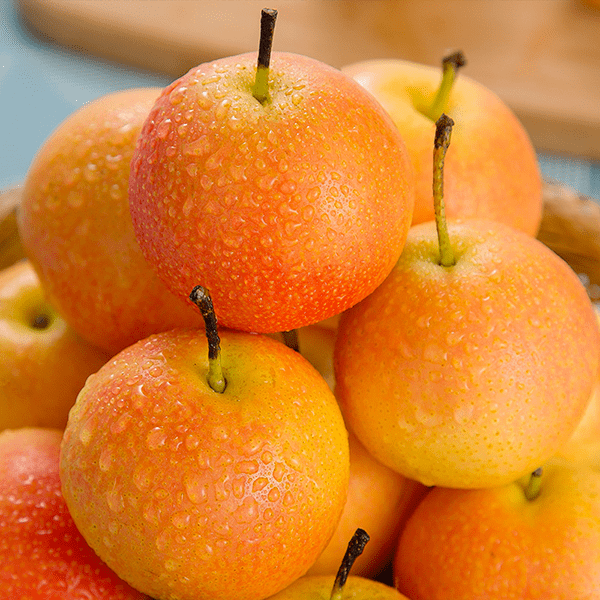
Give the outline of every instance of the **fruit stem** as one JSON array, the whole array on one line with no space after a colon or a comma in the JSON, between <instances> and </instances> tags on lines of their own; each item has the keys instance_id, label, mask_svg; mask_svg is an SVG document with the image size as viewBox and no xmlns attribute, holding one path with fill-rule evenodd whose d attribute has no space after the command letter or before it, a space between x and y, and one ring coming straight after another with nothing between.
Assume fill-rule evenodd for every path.
<instances>
[{"instance_id":1,"label":"fruit stem","mask_svg":"<svg viewBox=\"0 0 600 600\"><path fill-rule=\"evenodd\" d=\"M530 476L529 480L524 490L524 493L527 500L531 501L536 499L539 495L541 491L541 478L544 470L540 467L532 472Z\"/></svg>"},{"instance_id":2,"label":"fruit stem","mask_svg":"<svg viewBox=\"0 0 600 600\"><path fill-rule=\"evenodd\" d=\"M199 308L205 323L205 327L208 344L208 361L209 365L207 381L212 390L218 393L223 393L227 385L222 369L220 345L220 340L217 329L217 318L214 309L212 299L207 289L199 285L191 291L189 298Z\"/></svg>"},{"instance_id":3,"label":"fruit stem","mask_svg":"<svg viewBox=\"0 0 600 600\"><path fill-rule=\"evenodd\" d=\"M443 177L444 161L447 149L450 143L451 134L454 121L444 113L440 117L436 122L436 128L434 144L433 165L433 194L435 217L440 253L440 265L447 267L453 266L456 261L449 237L445 212L445 206L443 194Z\"/></svg>"},{"instance_id":4,"label":"fruit stem","mask_svg":"<svg viewBox=\"0 0 600 600\"><path fill-rule=\"evenodd\" d=\"M349 573L355 561L362 553L366 544L370 538L368 534L363 530L358 528L348 544L347 549L335 579L331 595L329 600L342 600L343 596L343 587L345 584Z\"/></svg>"},{"instance_id":5,"label":"fruit stem","mask_svg":"<svg viewBox=\"0 0 600 600\"><path fill-rule=\"evenodd\" d=\"M273 9L265 8L261 10L261 18L260 39L256 74L252 92L253 96L263 105L270 99L269 91L268 78L275 23L277 15L277 10Z\"/></svg>"},{"instance_id":6,"label":"fruit stem","mask_svg":"<svg viewBox=\"0 0 600 600\"><path fill-rule=\"evenodd\" d=\"M297 352L299 352L299 343L297 331L296 329L292 329L294 330L286 331L282 333L285 345Z\"/></svg>"},{"instance_id":7,"label":"fruit stem","mask_svg":"<svg viewBox=\"0 0 600 600\"><path fill-rule=\"evenodd\" d=\"M426 115L435 122L445 109L459 69L466 64L466 59L462 51L457 51L443 58L442 63L443 70L441 82L436 95Z\"/></svg>"}]
</instances>

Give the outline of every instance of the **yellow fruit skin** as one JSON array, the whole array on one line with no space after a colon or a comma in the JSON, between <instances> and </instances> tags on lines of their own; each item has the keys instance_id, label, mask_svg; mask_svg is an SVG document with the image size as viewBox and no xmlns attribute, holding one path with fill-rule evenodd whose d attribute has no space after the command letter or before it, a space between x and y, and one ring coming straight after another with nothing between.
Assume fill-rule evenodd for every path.
<instances>
[{"instance_id":1,"label":"yellow fruit skin","mask_svg":"<svg viewBox=\"0 0 600 600\"><path fill-rule=\"evenodd\" d=\"M394 568L395 585L412 600L446 600L450 598L476 600L531 600L545 598L556 600L590 599L598 597L600 592L600 563L597 556L600 543L600 474L586 467L565 463L544 464L539 497L529 502L524 495L524 481L485 490L465 490L435 488L428 494L409 520L398 545Z\"/></svg>"},{"instance_id":2,"label":"yellow fruit skin","mask_svg":"<svg viewBox=\"0 0 600 600\"><path fill-rule=\"evenodd\" d=\"M526 130L508 106L492 91L460 72L455 82L444 110L455 122L450 146L445 160L444 179L444 192L447 218L486 218L501 222L532 235L536 234L541 223L543 203L542 194L542 181L536 152ZM434 220L434 207L432 194L433 144L436 124L422 113L431 106L442 77L440 68L400 60L388 59L384 60L368 60L344 67L342 71L355 79L377 98L388 112L402 135L415 170L416 193L412 224Z\"/></svg>"},{"instance_id":3,"label":"yellow fruit skin","mask_svg":"<svg viewBox=\"0 0 600 600\"><path fill-rule=\"evenodd\" d=\"M401 257L392 273L373 294L341 317L335 349L336 391L348 426L377 459L408 477L429 485L452 487L490 487L510 482L531 471L553 455L572 434L588 403L599 365L600 339L594 311L583 286L569 266L540 242L505 225L482 219L449 223L450 238L458 264L448 268L438 265L438 244L434 222L413 226Z\"/></svg>"},{"instance_id":4,"label":"yellow fruit skin","mask_svg":"<svg viewBox=\"0 0 600 600\"><path fill-rule=\"evenodd\" d=\"M313 575L301 578L285 589L268 600L330 600L335 577L330 575ZM342 596L344 600L409 600L395 589L380 582L365 578L350 575L343 588Z\"/></svg>"},{"instance_id":5,"label":"yellow fruit skin","mask_svg":"<svg viewBox=\"0 0 600 600\"><path fill-rule=\"evenodd\" d=\"M157 88L140 88L111 93L87 104L67 118L44 143L33 160L23 187L22 201L18 215L19 232L27 255L30 259L50 300L71 327L85 339L113 355L127 346L153 333L176 327L200 326L202 322L195 308L174 296L157 277L142 255L133 231L128 204L128 185L131 159L138 134L147 115L161 90Z\"/></svg>"},{"instance_id":6,"label":"yellow fruit skin","mask_svg":"<svg viewBox=\"0 0 600 600\"><path fill-rule=\"evenodd\" d=\"M222 365L228 388L221 394L212 391L206 381L208 368L206 335L198 330L177 330L151 337L123 351L87 383L71 413L62 448L61 467L63 493L78 528L100 557L127 582L155 598L185 600L227 599L256 600L272 595L306 572L330 539L342 512L348 485L349 455L347 434L336 399L318 372L296 352L265 336L221 331Z\"/></svg>"},{"instance_id":7,"label":"yellow fruit skin","mask_svg":"<svg viewBox=\"0 0 600 600\"><path fill-rule=\"evenodd\" d=\"M51 427L63 429L66 424L69 411L89 375L96 372L111 356L83 339L64 321L47 299L30 261L24 260L0 271L0 429L26 427ZM41 315L48 317L47 327L40 328L33 326L33 318Z\"/></svg>"}]
</instances>

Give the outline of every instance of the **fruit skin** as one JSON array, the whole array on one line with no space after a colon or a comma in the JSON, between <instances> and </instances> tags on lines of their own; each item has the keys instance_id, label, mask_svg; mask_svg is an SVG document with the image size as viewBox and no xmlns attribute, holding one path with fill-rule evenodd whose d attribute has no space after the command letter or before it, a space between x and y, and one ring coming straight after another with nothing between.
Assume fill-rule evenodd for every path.
<instances>
[{"instance_id":1,"label":"fruit skin","mask_svg":"<svg viewBox=\"0 0 600 600\"><path fill-rule=\"evenodd\" d=\"M46 299L38 278L29 261L22 260L0 272L0 399L0 429L34 426L65 428L69 411L88 376L96 371L110 358L108 354L86 342L73 331ZM45 327L34 326L34 319L40 316L49 318Z\"/></svg>"},{"instance_id":2,"label":"fruit skin","mask_svg":"<svg viewBox=\"0 0 600 600\"><path fill-rule=\"evenodd\" d=\"M525 498L522 481L487 490L433 489L417 508L408 522L400 539L395 560L394 584L412 600L445 600L449 598L477 600L530 600L541 598L556 600L596 598L600 595L600 562L597 557L600 546L600 474L588 468L565 463L545 465L541 481L541 494L531 502Z\"/></svg>"},{"instance_id":3,"label":"fruit skin","mask_svg":"<svg viewBox=\"0 0 600 600\"><path fill-rule=\"evenodd\" d=\"M202 322L195 310L171 294L156 276L142 255L134 234L128 207L128 183L131 159L138 134L147 115L161 90L157 88L141 88L112 93L85 105L60 124L39 150L29 170L23 187L22 202L18 215L19 232L27 255L31 260L50 299L65 319L81 336L112 354L152 333L178 326L200 326Z\"/></svg>"},{"instance_id":4,"label":"fruit skin","mask_svg":"<svg viewBox=\"0 0 600 600\"><path fill-rule=\"evenodd\" d=\"M510 482L531 471L553 455L572 434L587 405L598 369L600 338L593 308L579 279L565 262L536 239L499 223L483 220L449 222L449 235L456 257L456 266L440 267L437 235L434 222L413 226L400 260L386 281L368 298L341 316L335 350L336 394L348 426L377 459L406 476L428 485L465 488L490 487Z\"/></svg>"},{"instance_id":5,"label":"fruit skin","mask_svg":"<svg viewBox=\"0 0 600 600\"><path fill-rule=\"evenodd\" d=\"M330 600L335 576L325 575L314 575L300 578L283 591L273 596L270 600ZM352 575L347 579L342 592L344 600L409 600L401 594L394 588L377 581Z\"/></svg>"},{"instance_id":6,"label":"fruit skin","mask_svg":"<svg viewBox=\"0 0 600 600\"><path fill-rule=\"evenodd\" d=\"M185 600L232 598L250 600L272 595L306 572L327 544L339 520L346 497L349 465L347 433L335 398L318 372L302 356L269 337L228 331L220 332L223 370L228 383L223 395L212 391L206 381L208 368L206 336L199 330L175 330L150 337L124 350L89 380L71 412L62 447L61 472L64 496L80 531L102 559L124 579L152 597Z\"/></svg>"},{"instance_id":7,"label":"fruit skin","mask_svg":"<svg viewBox=\"0 0 600 600\"><path fill-rule=\"evenodd\" d=\"M448 219L475 217L500 221L532 235L537 234L541 221L543 204L540 172L536 153L526 131L518 119L496 94L460 72L454 84L448 103L444 110L455 122L451 143L446 156L444 175L444 194ZM421 112L431 105L441 79L441 69L406 61L390 59L365 61L344 67L342 71L356 80L375 96L389 113L402 134L415 169L416 189L413 224L434 220L431 177L433 168L432 145L434 139L435 123Z\"/></svg>"},{"instance_id":8,"label":"fruit skin","mask_svg":"<svg viewBox=\"0 0 600 600\"><path fill-rule=\"evenodd\" d=\"M417 482L409 480L375 460L351 432L349 436L350 458L350 470L347 500L339 523L334 534L327 547L306 574L315 575L331 574L336 575L350 539L358 527L368 532L370 539L362 553L356 560L352 568L353 575L374 578L381 573L393 556L399 534L410 515L429 489Z\"/></svg>"},{"instance_id":9,"label":"fruit skin","mask_svg":"<svg viewBox=\"0 0 600 600\"><path fill-rule=\"evenodd\" d=\"M270 65L271 101L263 106L250 94L256 68L256 54L239 55L200 65L166 88L156 103L143 128L132 163L130 182L130 205L135 231L145 256L172 291L185 298L198 283L210 290L220 324L229 328L266 333L291 330L331 317L366 297L386 277L401 252L412 216L414 188L413 171L402 138L384 110L363 88L337 70L305 56L273 52Z\"/></svg>"},{"instance_id":10,"label":"fruit skin","mask_svg":"<svg viewBox=\"0 0 600 600\"><path fill-rule=\"evenodd\" d=\"M588 405L574 432L566 442L562 445L557 453L557 457L588 466L600 471L600 372L599 370ZM600 327L600 310L596 305L595 313Z\"/></svg>"},{"instance_id":11,"label":"fruit skin","mask_svg":"<svg viewBox=\"0 0 600 600\"><path fill-rule=\"evenodd\" d=\"M96 600L143 600L147 598L122 581L101 562L76 529L61 494L58 467L62 433L59 429L34 427L0 431L0 521L2 533L0 537L0 588L3 598L14 600L78 600L92 597Z\"/></svg>"}]
</instances>

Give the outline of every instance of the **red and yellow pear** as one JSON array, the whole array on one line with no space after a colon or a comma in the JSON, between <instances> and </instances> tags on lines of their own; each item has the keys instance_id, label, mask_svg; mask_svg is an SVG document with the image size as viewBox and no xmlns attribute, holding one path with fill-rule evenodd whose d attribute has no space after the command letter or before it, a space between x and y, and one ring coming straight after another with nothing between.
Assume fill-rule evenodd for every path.
<instances>
[{"instance_id":1,"label":"red and yellow pear","mask_svg":"<svg viewBox=\"0 0 600 600\"><path fill-rule=\"evenodd\" d=\"M65 428L69 411L89 375L96 372L111 356L81 338L64 320L47 300L38 278L30 262L24 259L0 272L0 408L0 430L8 428L14 429L27 426Z\"/></svg>"},{"instance_id":2,"label":"red and yellow pear","mask_svg":"<svg viewBox=\"0 0 600 600\"><path fill-rule=\"evenodd\" d=\"M501 223L479 219L447 221L441 218L412 227L402 255L388 278L369 297L342 315L336 339L335 358L336 391L347 425L378 460L406 476L428 485L464 488L490 487L509 483L530 472L554 455L573 433L586 408L597 377L600 354L600 336L592 304L578 277L564 261L535 238ZM435 191L439 216L443 217L442 164L450 133L448 118L444 114L437 123Z\"/></svg>"},{"instance_id":3,"label":"red and yellow pear","mask_svg":"<svg viewBox=\"0 0 600 600\"><path fill-rule=\"evenodd\" d=\"M95 551L123 579L154 598L176 598L180 600L261 600L279 591L306 572L326 546L340 518L347 493L349 464L347 431L333 393L318 372L299 353L266 336L225 330L217 334L215 320L206 291L199 287L192 294L206 318L206 330L178 329L151 336L125 349L88 380L70 414L61 452L61 476L65 498L77 527Z\"/></svg>"},{"instance_id":4,"label":"red and yellow pear","mask_svg":"<svg viewBox=\"0 0 600 600\"><path fill-rule=\"evenodd\" d=\"M112 354L150 334L177 326L198 326L201 322L194 310L167 290L143 257L133 231L128 204L128 184L131 158L140 129L160 91L156 88L140 88L111 93L85 105L60 124L39 150L30 167L23 188L18 218L19 232L27 255L30 259L50 300L70 326L85 339Z\"/></svg>"},{"instance_id":5,"label":"red and yellow pear","mask_svg":"<svg viewBox=\"0 0 600 600\"><path fill-rule=\"evenodd\" d=\"M369 294L387 275L400 255L412 216L414 188L413 171L401 135L379 103L356 82L338 70L308 57L287 53L270 53L269 37L263 36L258 61L256 53L234 56L199 65L166 88L155 103L143 127L132 162L130 185L130 205L135 231L145 256L171 291L184 298L198 281L212 292L220 324L229 328L266 333L292 330L336 315ZM263 11L263 19L274 18L274 11Z\"/></svg>"}]
</instances>

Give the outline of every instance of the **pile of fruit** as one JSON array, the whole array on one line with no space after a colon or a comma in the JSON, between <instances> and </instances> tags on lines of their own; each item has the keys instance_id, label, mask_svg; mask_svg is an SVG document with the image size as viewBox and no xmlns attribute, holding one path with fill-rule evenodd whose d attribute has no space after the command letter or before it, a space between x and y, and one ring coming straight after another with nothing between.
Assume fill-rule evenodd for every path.
<instances>
[{"instance_id":1,"label":"pile of fruit","mask_svg":"<svg viewBox=\"0 0 600 600\"><path fill-rule=\"evenodd\" d=\"M276 11L263 10L259 52L203 63L164 89L136 89L108 95L80 109L58 127L33 159L17 220L27 259L0 273L0 344L0 596L13 599L234 600L342 598L432 600L579 599L600 597L600 331L596 312L579 279L567 264L535 238L542 215L541 181L534 148L518 119L493 93L457 72L465 61L460 52L444 58L442 70L393 60L369 61L338 70L308 57L270 51Z\"/></svg>"}]
</instances>

